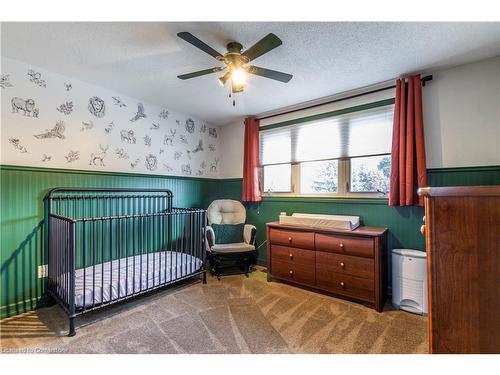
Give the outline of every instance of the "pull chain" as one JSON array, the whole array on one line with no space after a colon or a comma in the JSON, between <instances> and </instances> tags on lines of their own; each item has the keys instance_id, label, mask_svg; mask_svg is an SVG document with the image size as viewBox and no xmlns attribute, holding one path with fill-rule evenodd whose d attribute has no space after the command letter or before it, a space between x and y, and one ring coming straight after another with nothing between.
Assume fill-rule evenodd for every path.
<instances>
[{"instance_id":1,"label":"pull chain","mask_svg":"<svg viewBox=\"0 0 500 375\"><path fill-rule=\"evenodd\" d=\"M232 85L233 84L229 85L229 95L228 95L231 100L231 98L233 99L232 102L233 107L235 107L236 103L236 97L237 96L233 95L232 90Z\"/></svg>"}]
</instances>

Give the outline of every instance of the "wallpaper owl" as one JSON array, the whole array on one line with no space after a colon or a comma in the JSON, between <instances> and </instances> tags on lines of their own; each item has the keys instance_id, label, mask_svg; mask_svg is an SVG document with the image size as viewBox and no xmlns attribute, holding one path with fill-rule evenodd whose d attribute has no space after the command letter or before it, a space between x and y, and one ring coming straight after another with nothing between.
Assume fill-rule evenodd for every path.
<instances>
[{"instance_id":1,"label":"wallpaper owl","mask_svg":"<svg viewBox=\"0 0 500 375\"><path fill-rule=\"evenodd\" d=\"M111 91L105 88L62 76L22 62L2 57L0 88L2 110L1 117L1 164L58 168L206 177L217 177L219 166L218 128L194 117L171 110L167 103L161 107Z\"/></svg>"}]
</instances>

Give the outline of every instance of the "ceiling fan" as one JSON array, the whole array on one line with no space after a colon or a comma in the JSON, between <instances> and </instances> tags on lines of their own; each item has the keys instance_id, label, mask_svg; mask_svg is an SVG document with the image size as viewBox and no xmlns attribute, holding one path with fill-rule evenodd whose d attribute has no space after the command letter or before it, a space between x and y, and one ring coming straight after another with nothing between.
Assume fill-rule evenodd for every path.
<instances>
[{"instance_id":1,"label":"ceiling fan","mask_svg":"<svg viewBox=\"0 0 500 375\"><path fill-rule=\"evenodd\" d=\"M243 48L242 44L235 42L231 42L227 44L227 52L223 55L187 31L176 34L184 40L205 52L226 65L180 75L177 77L184 80L193 78L208 74L220 72L227 70L225 74L217 80L223 86L230 80L232 93L242 92L246 86L248 74L252 74L286 83L290 81L293 76L289 74L273 70L263 68L246 64L281 45L282 41L273 33L267 35L242 53Z\"/></svg>"}]
</instances>

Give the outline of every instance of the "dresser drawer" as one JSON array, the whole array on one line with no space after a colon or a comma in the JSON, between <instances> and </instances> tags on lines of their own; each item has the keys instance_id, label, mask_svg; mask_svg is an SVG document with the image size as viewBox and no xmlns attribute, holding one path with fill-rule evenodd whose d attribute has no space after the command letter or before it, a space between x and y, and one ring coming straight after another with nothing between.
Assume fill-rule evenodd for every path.
<instances>
[{"instance_id":1,"label":"dresser drawer","mask_svg":"<svg viewBox=\"0 0 500 375\"><path fill-rule=\"evenodd\" d=\"M271 245L271 262L277 261L280 262L288 262L291 264L299 264L310 265L314 267L315 263L315 251L311 250L302 249L277 245Z\"/></svg>"},{"instance_id":2,"label":"dresser drawer","mask_svg":"<svg viewBox=\"0 0 500 375\"><path fill-rule=\"evenodd\" d=\"M361 299L372 302L375 301L374 280L352 276L331 271L331 268L318 265L316 269L316 282L318 287L337 293L351 297Z\"/></svg>"},{"instance_id":3,"label":"dresser drawer","mask_svg":"<svg viewBox=\"0 0 500 375\"><path fill-rule=\"evenodd\" d=\"M374 254L374 242L372 238L364 238L360 237L356 238L351 236L333 235L315 234L315 247L317 251L331 252L335 253L373 258Z\"/></svg>"},{"instance_id":4,"label":"dresser drawer","mask_svg":"<svg viewBox=\"0 0 500 375\"><path fill-rule=\"evenodd\" d=\"M301 263L282 261L272 260L271 269L272 275L276 277L309 285L314 286L315 282L315 267L314 263Z\"/></svg>"},{"instance_id":5,"label":"dresser drawer","mask_svg":"<svg viewBox=\"0 0 500 375\"><path fill-rule=\"evenodd\" d=\"M321 270L339 273L374 280L374 260L372 259L341 254L318 251L316 253L316 268L318 273Z\"/></svg>"},{"instance_id":6,"label":"dresser drawer","mask_svg":"<svg viewBox=\"0 0 500 375\"><path fill-rule=\"evenodd\" d=\"M275 244L293 247L300 248L308 248L314 251L314 233L310 232L306 232L292 231L276 229L272 228L269 232L269 240L271 244Z\"/></svg>"}]
</instances>

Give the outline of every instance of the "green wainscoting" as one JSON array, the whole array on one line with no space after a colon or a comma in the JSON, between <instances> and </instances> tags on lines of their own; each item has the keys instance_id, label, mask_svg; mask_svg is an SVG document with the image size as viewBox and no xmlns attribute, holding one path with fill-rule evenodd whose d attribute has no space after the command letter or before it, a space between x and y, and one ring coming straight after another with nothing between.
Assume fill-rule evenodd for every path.
<instances>
[{"instance_id":1,"label":"green wainscoting","mask_svg":"<svg viewBox=\"0 0 500 375\"><path fill-rule=\"evenodd\" d=\"M259 204L253 204L247 205L247 221L257 226L257 241L259 248L258 263L264 266L267 262L266 233L265 223L277 220L280 212L286 212L290 214L295 212L352 215L361 216L364 225L385 227L389 229L387 240L387 249L400 248L411 248L425 251L425 245L424 238L420 232L424 211L423 207L389 207L386 199L307 198L267 197ZM490 167L475 167L432 169L428 169L428 186L435 186L500 185L500 166L492 166ZM218 198L224 198L241 199L241 180L231 179L215 185L208 185L211 190L208 195ZM388 255L387 285L390 289L391 259Z\"/></svg>"},{"instance_id":2,"label":"green wainscoting","mask_svg":"<svg viewBox=\"0 0 500 375\"><path fill-rule=\"evenodd\" d=\"M206 207L214 199L229 198L241 200L241 179L209 179L153 175L54 169L7 166L0 166L1 191L0 206L0 262L1 266L0 285L0 317L4 317L30 310L44 303L44 279L37 279L37 266L46 263L46 253L43 248L43 206L42 199L48 189L58 186L73 187L115 187L168 188L174 192L174 205L180 207ZM280 212L303 212L360 215L365 225L389 227L388 249L402 247L424 250L424 240L419 231L424 209L420 207L399 208L389 207L386 199L287 198L270 196L257 205L247 205L248 215L247 221L258 227L259 263L266 264L265 222L276 221ZM428 169L428 181L430 186L485 185L500 184L500 166L462 168Z\"/></svg>"},{"instance_id":3,"label":"green wainscoting","mask_svg":"<svg viewBox=\"0 0 500 375\"><path fill-rule=\"evenodd\" d=\"M206 207L206 202L212 200L205 195L209 191L208 184L214 184L210 179L175 177L156 175L85 171L7 166L0 166L1 191L0 204L0 229L0 262L1 266L0 279L0 318L31 310L44 302L44 279L38 279L37 274L38 265L46 264L47 255L43 248L43 197L50 188L59 186L70 187L105 187L166 188L174 191L174 207Z\"/></svg>"},{"instance_id":4,"label":"green wainscoting","mask_svg":"<svg viewBox=\"0 0 500 375\"><path fill-rule=\"evenodd\" d=\"M483 167L468 167L446 168L428 169L427 177L429 186L463 186L486 185L496 185L500 184L500 166L485 166Z\"/></svg>"},{"instance_id":5,"label":"green wainscoting","mask_svg":"<svg viewBox=\"0 0 500 375\"><path fill-rule=\"evenodd\" d=\"M389 207L386 199L326 198L300 198L278 197L267 197L259 204L247 205L248 213L247 221L257 226L258 232L257 240L260 246L259 251L259 263L265 265L266 261L265 228L265 223L277 220L280 212L286 212L290 214L295 212L352 215L361 216L364 225L387 227L389 231L387 249L404 247L425 250L425 243L419 229L422 223L423 207ZM472 167L428 169L428 186L459 186L482 185L500 185L500 166L489 166L487 167ZM210 190L208 197L240 199L241 195L241 179L231 179L215 185L209 185Z\"/></svg>"}]
</instances>

